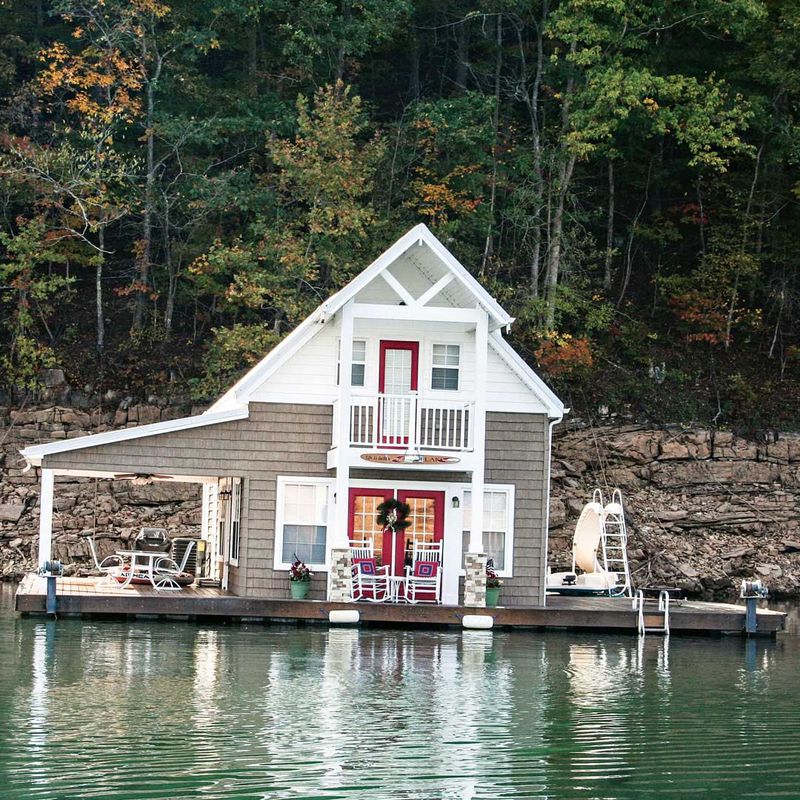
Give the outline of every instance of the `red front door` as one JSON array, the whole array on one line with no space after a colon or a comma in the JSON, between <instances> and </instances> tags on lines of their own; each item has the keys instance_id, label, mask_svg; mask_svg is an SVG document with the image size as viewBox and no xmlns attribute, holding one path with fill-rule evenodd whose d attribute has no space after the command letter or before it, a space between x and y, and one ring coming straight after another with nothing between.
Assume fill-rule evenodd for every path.
<instances>
[{"instance_id":1,"label":"red front door","mask_svg":"<svg viewBox=\"0 0 800 800\"><path fill-rule=\"evenodd\" d=\"M378 389L381 396L379 403L379 440L381 444L389 446L403 446L408 444L412 419L416 411L412 395L418 388L419 342L385 340L380 342L379 385Z\"/></svg>"},{"instance_id":2,"label":"red front door","mask_svg":"<svg viewBox=\"0 0 800 800\"><path fill-rule=\"evenodd\" d=\"M377 506L395 496L395 490L388 489L351 488L349 494L349 536L351 543L370 542L376 554L380 556L382 565L394 565L393 574L403 575L406 557L411 558L413 540L429 542L441 542L443 538L445 493L420 490L401 490L396 492L397 499L409 504L411 525L404 531L396 534L385 533L377 521Z\"/></svg>"},{"instance_id":3,"label":"red front door","mask_svg":"<svg viewBox=\"0 0 800 800\"><path fill-rule=\"evenodd\" d=\"M414 541L430 543L439 543L443 541L444 527L444 512L445 492L418 490L401 490L396 493L399 501L407 503L410 508L409 516L412 524L404 531L403 541L398 546L402 545L402 561L411 563Z\"/></svg>"}]
</instances>

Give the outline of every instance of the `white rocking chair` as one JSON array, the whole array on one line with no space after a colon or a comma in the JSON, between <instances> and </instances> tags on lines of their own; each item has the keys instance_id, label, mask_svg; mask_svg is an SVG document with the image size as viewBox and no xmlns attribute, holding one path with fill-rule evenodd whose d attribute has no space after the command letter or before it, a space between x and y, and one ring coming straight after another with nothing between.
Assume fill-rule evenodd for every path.
<instances>
[{"instance_id":1,"label":"white rocking chair","mask_svg":"<svg viewBox=\"0 0 800 800\"><path fill-rule=\"evenodd\" d=\"M389 565L378 567L374 558L355 559L351 569L351 575L352 587L351 592L353 600L365 600L371 602L387 602L390 598Z\"/></svg>"},{"instance_id":2,"label":"white rocking chair","mask_svg":"<svg viewBox=\"0 0 800 800\"><path fill-rule=\"evenodd\" d=\"M370 559L374 558L374 546L372 541L368 540L354 540L349 542L350 556L353 561L360 559Z\"/></svg>"},{"instance_id":3,"label":"white rocking chair","mask_svg":"<svg viewBox=\"0 0 800 800\"><path fill-rule=\"evenodd\" d=\"M441 543L419 542L414 541L412 555L412 566L406 566L405 596L408 603L414 604L424 602L441 603L441 593L442 567L443 561L442 554L443 548Z\"/></svg>"}]
</instances>

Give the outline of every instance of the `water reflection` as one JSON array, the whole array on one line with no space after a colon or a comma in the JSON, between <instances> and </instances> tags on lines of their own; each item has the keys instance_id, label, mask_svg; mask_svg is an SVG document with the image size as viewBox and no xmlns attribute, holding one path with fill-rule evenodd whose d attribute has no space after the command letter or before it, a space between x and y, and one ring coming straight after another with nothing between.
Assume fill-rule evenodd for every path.
<instances>
[{"instance_id":1,"label":"water reflection","mask_svg":"<svg viewBox=\"0 0 800 800\"><path fill-rule=\"evenodd\" d=\"M76 798L226 799L343 798L438 800L505 798L592 798L797 797L800 733L795 723L800 694L797 684L798 640L788 637L777 642L556 634L380 631L361 629L195 626L179 623L100 624L67 620L50 623L0 614L0 797L18 800Z\"/></svg>"}]
</instances>

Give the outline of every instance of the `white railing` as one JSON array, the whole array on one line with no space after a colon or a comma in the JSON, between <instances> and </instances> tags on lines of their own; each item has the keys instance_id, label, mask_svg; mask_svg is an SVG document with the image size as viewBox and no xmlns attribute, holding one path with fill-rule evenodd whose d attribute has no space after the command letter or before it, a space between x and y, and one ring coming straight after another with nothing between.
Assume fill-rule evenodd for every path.
<instances>
[{"instance_id":1,"label":"white railing","mask_svg":"<svg viewBox=\"0 0 800 800\"><path fill-rule=\"evenodd\" d=\"M350 446L377 449L391 449L459 451L467 451L473 448L472 439L473 403L420 396L416 392L404 395L394 395L384 394L352 396L349 416ZM334 444L340 416L337 402L334 408Z\"/></svg>"}]
</instances>

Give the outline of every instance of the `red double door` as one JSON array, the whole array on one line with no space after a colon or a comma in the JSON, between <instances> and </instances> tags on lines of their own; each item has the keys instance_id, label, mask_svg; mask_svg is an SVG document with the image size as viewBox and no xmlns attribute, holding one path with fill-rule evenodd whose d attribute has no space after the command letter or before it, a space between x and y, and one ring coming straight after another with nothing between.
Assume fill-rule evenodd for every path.
<instances>
[{"instance_id":1,"label":"red double door","mask_svg":"<svg viewBox=\"0 0 800 800\"><path fill-rule=\"evenodd\" d=\"M351 542L367 541L372 543L376 556L380 555L382 565L392 565L392 574L399 575L403 574L406 556L411 557L413 541L434 543L442 541L444 530L444 511L445 493L437 491L351 488L349 495L349 536ZM377 520L379 504L394 497L409 505L411 526L393 535L389 532L385 533Z\"/></svg>"}]
</instances>

